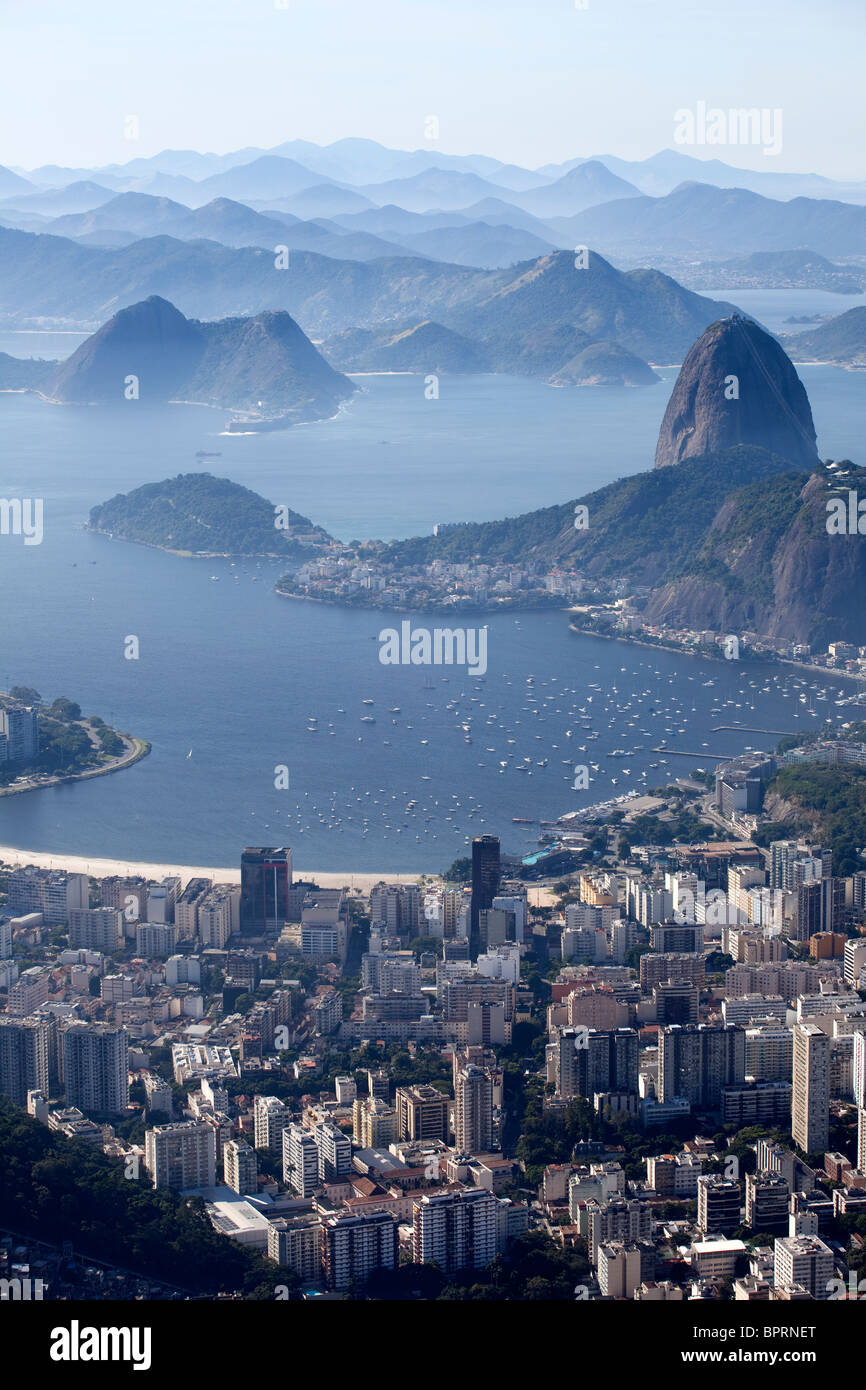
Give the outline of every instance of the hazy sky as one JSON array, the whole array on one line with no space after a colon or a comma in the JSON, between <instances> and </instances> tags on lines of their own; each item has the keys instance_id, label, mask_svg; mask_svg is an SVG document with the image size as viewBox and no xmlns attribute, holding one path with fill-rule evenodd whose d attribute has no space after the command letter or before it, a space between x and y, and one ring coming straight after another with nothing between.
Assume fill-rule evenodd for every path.
<instances>
[{"instance_id":1,"label":"hazy sky","mask_svg":"<svg viewBox=\"0 0 866 1390\"><path fill-rule=\"evenodd\" d=\"M169 147L222 152L249 145L268 147L294 137L325 143L348 135L365 136L402 149L425 147L424 122L432 114L440 121L439 149L451 153L484 153L528 166L606 152L636 159L673 144L674 112L703 100L708 106L778 108L783 111L783 150L775 157L745 146L697 147L686 152L754 168L821 172L834 177L866 178L866 132L861 93L866 34L866 0L594 0L583 10L568 0L236 0L0 0L0 163L29 167L51 162L73 166L120 162ZM124 119L139 117L140 139L124 139Z\"/></svg>"}]
</instances>

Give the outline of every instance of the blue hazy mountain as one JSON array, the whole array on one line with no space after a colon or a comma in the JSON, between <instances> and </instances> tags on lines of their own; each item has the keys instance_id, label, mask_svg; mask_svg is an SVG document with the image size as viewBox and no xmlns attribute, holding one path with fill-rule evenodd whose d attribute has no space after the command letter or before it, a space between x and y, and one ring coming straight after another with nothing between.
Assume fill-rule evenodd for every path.
<instances>
[{"instance_id":1,"label":"blue hazy mountain","mask_svg":"<svg viewBox=\"0 0 866 1390\"><path fill-rule=\"evenodd\" d=\"M130 374L136 379L137 400L154 403L169 400L194 401L234 409L261 412L264 417L290 414L299 420L329 416L354 389L349 380L332 370L287 312L265 312L250 318L233 318L207 323L187 319L175 306L158 296L153 296L118 312L64 361L42 391L57 401L86 403L123 403Z\"/></svg>"},{"instance_id":2,"label":"blue hazy mountain","mask_svg":"<svg viewBox=\"0 0 866 1390\"><path fill-rule=\"evenodd\" d=\"M554 219L555 229L577 243L595 244L606 254L645 258L688 254L717 260L754 252L809 247L826 256L862 256L866 245L866 207L825 199L796 198L788 202L776 201L741 188L719 189L705 184L685 183L663 198L637 197L608 202L571 218Z\"/></svg>"}]
</instances>

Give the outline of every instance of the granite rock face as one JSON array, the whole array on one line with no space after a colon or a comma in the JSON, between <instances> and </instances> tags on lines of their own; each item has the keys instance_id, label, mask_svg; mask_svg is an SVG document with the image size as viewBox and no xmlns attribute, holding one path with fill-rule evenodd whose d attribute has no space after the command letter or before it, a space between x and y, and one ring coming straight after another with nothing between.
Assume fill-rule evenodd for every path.
<instances>
[{"instance_id":1,"label":"granite rock face","mask_svg":"<svg viewBox=\"0 0 866 1390\"><path fill-rule=\"evenodd\" d=\"M750 319L736 314L710 325L689 351L683 363L662 422L655 457L656 468L678 464L683 460L743 445L761 447L799 467L811 468L818 460L815 430L807 394L792 364L778 342Z\"/></svg>"}]
</instances>

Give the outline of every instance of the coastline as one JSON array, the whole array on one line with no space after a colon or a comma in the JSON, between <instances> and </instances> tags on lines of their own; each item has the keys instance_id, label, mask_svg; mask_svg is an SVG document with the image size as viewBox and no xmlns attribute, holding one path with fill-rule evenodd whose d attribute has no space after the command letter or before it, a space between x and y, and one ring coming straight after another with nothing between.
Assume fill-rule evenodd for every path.
<instances>
[{"instance_id":1,"label":"coastline","mask_svg":"<svg viewBox=\"0 0 866 1390\"><path fill-rule=\"evenodd\" d=\"M24 785L19 786L11 785L0 789L0 797L34 792L49 787L77 782L111 774L132 766L151 753L151 745L148 741L120 734L128 746L124 754L108 764L76 773L51 776L38 781L29 781Z\"/></svg>"},{"instance_id":2,"label":"coastline","mask_svg":"<svg viewBox=\"0 0 866 1390\"><path fill-rule=\"evenodd\" d=\"M8 846L0 846L0 866L45 868L73 873L86 873L93 877L126 876L158 881L167 876L178 875L185 885L193 877L210 878L213 882L239 885L241 880L240 868L184 865L136 861L24 850ZM367 897L377 883L409 885L416 884L423 878L438 884L443 882L439 874L418 872L318 871L293 867L293 881L312 880L321 888L344 888L350 895ZM550 885L536 882L526 884L528 902L533 908L554 906L557 901Z\"/></svg>"},{"instance_id":3,"label":"coastline","mask_svg":"<svg viewBox=\"0 0 866 1390\"><path fill-rule=\"evenodd\" d=\"M185 882L194 877L207 877L218 883L241 884L240 868L215 866L185 865L114 859L52 852L29 851L0 845L0 863L17 867L32 866L88 874L94 877L135 876L158 880L170 875L180 876ZM350 871L322 872L293 868L293 879L312 879L322 888L347 888L367 895L377 882L416 884L422 873L362 872L354 873Z\"/></svg>"},{"instance_id":4,"label":"coastline","mask_svg":"<svg viewBox=\"0 0 866 1390\"><path fill-rule=\"evenodd\" d=\"M688 656L699 656L709 660L723 661L725 658L707 650L691 648L670 642L650 641L628 634L620 633L604 633L569 622L569 630L575 633L657 650L665 650ZM823 667L778 655L774 653L762 653L753 650L755 660L764 660L770 663L794 667L798 669L831 678L852 680L861 683L866 681L866 676L856 673Z\"/></svg>"}]
</instances>

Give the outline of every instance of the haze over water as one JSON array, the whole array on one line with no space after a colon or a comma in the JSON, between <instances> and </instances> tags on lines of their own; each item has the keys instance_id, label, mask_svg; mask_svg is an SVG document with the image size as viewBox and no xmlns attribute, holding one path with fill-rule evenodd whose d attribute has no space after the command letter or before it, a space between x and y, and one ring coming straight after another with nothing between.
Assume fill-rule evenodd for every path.
<instances>
[{"instance_id":1,"label":"haze over water","mask_svg":"<svg viewBox=\"0 0 866 1390\"><path fill-rule=\"evenodd\" d=\"M512 825L512 817L547 818L712 763L708 755L774 744L777 735L713 730L736 723L780 732L850 715L832 702L854 686L839 678L814 700L791 668L737 666L569 634L566 613L472 616L463 622L489 625L489 670L480 684L456 669L381 666L376 634L401 617L281 600L272 593L278 563L188 560L82 531L90 506L147 482L204 468L288 504L342 538L429 533L436 521L491 519L566 500L652 464L655 437L676 371L655 388L555 390L531 381L492 376L441 378L439 401L425 401L422 377L357 377L362 390L335 420L276 434L222 437L224 413L178 406L130 417L130 411L50 407L26 395L0 395L7 495L45 498L45 540L34 548L11 536L0 543L0 685L31 684L48 700L62 693L154 745L150 756L130 770L82 784L0 799L0 843L36 850L137 860L235 865L245 843L290 843L301 869L431 870L443 868L480 832L501 833L505 849L528 854L538 829ZM829 367L804 367L823 456L862 458L866 405L862 374ZM599 766L588 793L571 790L572 764L586 760ZM123 660L123 638L134 633L140 638L141 660ZM289 766L291 789L274 791L274 767ZM662 742L708 759L650 751ZM431 629L445 620L429 613L412 620ZM220 451L221 458L196 460L196 450Z\"/></svg>"}]
</instances>

